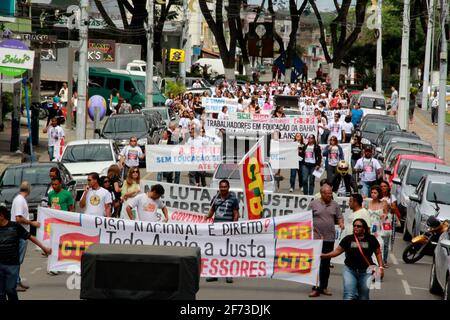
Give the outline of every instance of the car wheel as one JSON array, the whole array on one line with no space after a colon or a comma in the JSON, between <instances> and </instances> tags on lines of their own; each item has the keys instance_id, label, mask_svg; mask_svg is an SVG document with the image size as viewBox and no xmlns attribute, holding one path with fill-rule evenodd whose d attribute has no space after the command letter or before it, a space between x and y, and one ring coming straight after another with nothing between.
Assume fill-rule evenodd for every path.
<instances>
[{"instance_id":1,"label":"car wheel","mask_svg":"<svg viewBox=\"0 0 450 320\"><path fill-rule=\"evenodd\" d=\"M430 293L435 294L442 294L442 289L437 280L436 271L436 265L434 259L433 260L433 261L430 274L429 291Z\"/></svg>"},{"instance_id":2,"label":"car wheel","mask_svg":"<svg viewBox=\"0 0 450 320\"><path fill-rule=\"evenodd\" d=\"M410 233L409 233L407 229L407 225L406 220L404 224L403 239L405 241L411 241L412 237Z\"/></svg>"}]
</instances>

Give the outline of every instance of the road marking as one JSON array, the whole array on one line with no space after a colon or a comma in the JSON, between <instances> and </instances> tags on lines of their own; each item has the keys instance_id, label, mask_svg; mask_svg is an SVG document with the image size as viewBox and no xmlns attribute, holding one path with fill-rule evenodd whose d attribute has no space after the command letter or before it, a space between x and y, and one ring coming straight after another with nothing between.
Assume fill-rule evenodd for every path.
<instances>
[{"instance_id":1,"label":"road marking","mask_svg":"<svg viewBox=\"0 0 450 320\"><path fill-rule=\"evenodd\" d=\"M392 261L394 265L398 265L399 264L397 259L393 253L391 253L390 256Z\"/></svg>"},{"instance_id":2,"label":"road marking","mask_svg":"<svg viewBox=\"0 0 450 320\"><path fill-rule=\"evenodd\" d=\"M403 276L404 275L401 269L400 268L396 268L396 271L399 276Z\"/></svg>"},{"instance_id":3,"label":"road marking","mask_svg":"<svg viewBox=\"0 0 450 320\"><path fill-rule=\"evenodd\" d=\"M402 280L402 283L405 291L405 295L412 295L411 290L407 281L406 280Z\"/></svg>"},{"instance_id":4,"label":"road marking","mask_svg":"<svg viewBox=\"0 0 450 320\"><path fill-rule=\"evenodd\" d=\"M35 268L32 272L31 270L31 274L33 274L37 272L38 271L42 270L42 268L41 267L37 267L39 268Z\"/></svg>"},{"instance_id":5,"label":"road marking","mask_svg":"<svg viewBox=\"0 0 450 320\"><path fill-rule=\"evenodd\" d=\"M430 289L426 288L416 287L411 286L410 288L412 289L416 289L428 291Z\"/></svg>"}]
</instances>

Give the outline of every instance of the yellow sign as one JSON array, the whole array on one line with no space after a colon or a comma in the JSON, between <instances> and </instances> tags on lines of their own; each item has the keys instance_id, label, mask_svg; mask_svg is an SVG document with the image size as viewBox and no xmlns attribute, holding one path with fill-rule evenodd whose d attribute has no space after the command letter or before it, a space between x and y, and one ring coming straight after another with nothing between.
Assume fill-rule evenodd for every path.
<instances>
[{"instance_id":1,"label":"yellow sign","mask_svg":"<svg viewBox=\"0 0 450 320\"><path fill-rule=\"evenodd\" d=\"M185 51L180 49L170 49L170 52L169 61L174 62L180 62L178 63L184 62L185 58Z\"/></svg>"}]
</instances>

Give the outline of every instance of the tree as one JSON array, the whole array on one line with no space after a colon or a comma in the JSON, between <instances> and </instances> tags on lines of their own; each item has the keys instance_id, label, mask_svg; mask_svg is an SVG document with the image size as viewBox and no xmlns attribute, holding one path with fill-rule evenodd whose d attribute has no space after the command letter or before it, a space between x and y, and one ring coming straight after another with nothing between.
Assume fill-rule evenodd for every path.
<instances>
[{"instance_id":1,"label":"tree","mask_svg":"<svg viewBox=\"0 0 450 320\"><path fill-rule=\"evenodd\" d=\"M219 48L220 54L225 70L225 76L227 80L234 80L236 48L238 36L238 20L241 0L229 0L229 4L227 8L228 13L227 14L228 19L224 20L223 10L224 10L224 0L216 0L215 5L215 21L208 6L206 0L199 0L200 9L209 27L215 38ZM228 24L229 32L229 39L228 44L225 35L225 24Z\"/></svg>"},{"instance_id":2,"label":"tree","mask_svg":"<svg viewBox=\"0 0 450 320\"><path fill-rule=\"evenodd\" d=\"M327 47L325 36L325 30L321 15L314 0L308 0L313 10L319 25L320 31L320 42L326 59L328 63L333 65L331 76L331 85L333 89L339 86L339 72L344 58L355 42L357 40L363 26L365 17L365 12L368 0L356 0L356 5L354 10L355 22L353 26L350 26L348 22L348 15L352 0L343 0L340 6L337 0L333 0L336 10L337 15L330 25L330 29L332 44L332 57L330 54Z\"/></svg>"}]
</instances>

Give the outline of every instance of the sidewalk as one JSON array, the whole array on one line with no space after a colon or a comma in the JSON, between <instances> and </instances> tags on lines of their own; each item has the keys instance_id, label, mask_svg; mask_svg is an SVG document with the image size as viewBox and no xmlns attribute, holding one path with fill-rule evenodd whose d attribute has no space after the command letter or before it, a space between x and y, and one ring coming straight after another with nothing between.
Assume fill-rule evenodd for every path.
<instances>
[{"instance_id":1,"label":"sidewalk","mask_svg":"<svg viewBox=\"0 0 450 320\"><path fill-rule=\"evenodd\" d=\"M437 133L438 127L431 124L431 111L426 111L416 107L414 114L414 123L409 126L409 131L414 131L419 135L422 140L427 141L431 143L435 152L437 152ZM445 129L445 161L448 166L450 163L450 126L446 124Z\"/></svg>"}]
</instances>

